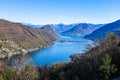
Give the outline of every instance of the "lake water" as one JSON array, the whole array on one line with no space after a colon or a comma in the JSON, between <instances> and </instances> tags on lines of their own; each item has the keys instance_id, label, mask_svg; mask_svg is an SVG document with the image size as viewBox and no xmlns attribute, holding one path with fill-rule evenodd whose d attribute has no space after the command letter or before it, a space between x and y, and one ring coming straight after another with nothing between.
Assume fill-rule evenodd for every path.
<instances>
[{"instance_id":1,"label":"lake water","mask_svg":"<svg viewBox=\"0 0 120 80\"><path fill-rule=\"evenodd\" d=\"M52 64L56 62L63 62L70 61L70 55L74 54L75 53L83 53L85 49L86 44L90 44L92 42L89 40L84 39L81 37L71 37L65 36L61 36L60 35L59 40L66 40L81 41L79 42L56 42L52 45L42 50L40 50L33 52L31 56L30 56L32 59L35 65L48 65Z\"/></svg>"},{"instance_id":2,"label":"lake water","mask_svg":"<svg viewBox=\"0 0 120 80\"><path fill-rule=\"evenodd\" d=\"M30 53L32 54L27 54L26 56L28 56L29 55L29 59L28 58L27 59L23 59L25 58L23 57L27 58L24 56L26 55L22 56L24 55L19 55L13 56L13 57L9 59L5 59L5 60L9 66L12 66L13 62L18 60L21 61L23 60L22 64L23 63L30 59L32 59L33 64L35 64L37 66L41 65L43 66L52 64L58 62L65 62L70 61L70 55L77 53L81 53L82 54L84 52L85 48L86 45L91 43L92 41L85 39L81 37L73 37L65 36L61 36L60 35L59 40L65 40L65 41L65 42L56 42L52 45L48 47L41 50L39 50L35 51ZM72 41L74 42L70 42L69 41ZM68 41L69 42L67 42L66 41Z\"/></svg>"}]
</instances>

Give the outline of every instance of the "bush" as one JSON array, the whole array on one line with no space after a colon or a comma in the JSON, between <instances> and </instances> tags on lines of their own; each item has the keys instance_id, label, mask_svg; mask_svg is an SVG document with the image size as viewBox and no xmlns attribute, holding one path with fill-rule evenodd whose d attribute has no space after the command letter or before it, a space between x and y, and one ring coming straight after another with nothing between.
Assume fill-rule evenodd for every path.
<instances>
[{"instance_id":1,"label":"bush","mask_svg":"<svg viewBox=\"0 0 120 80\"><path fill-rule=\"evenodd\" d=\"M104 78L104 80L109 80L111 78L108 78L112 75L111 74L116 72L117 70L116 65L112 64L111 63L112 58L107 54L106 54L102 61L102 64L100 66L100 70L103 74L102 75Z\"/></svg>"},{"instance_id":2,"label":"bush","mask_svg":"<svg viewBox=\"0 0 120 80\"><path fill-rule=\"evenodd\" d=\"M20 80L19 75L18 76L17 72L15 72L12 68L8 67L6 67L3 69L4 70L0 72L0 80Z\"/></svg>"},{"instance_id":3,"label":"bush","mask_svg":"<svg viewBox=\"0 0 120 80\"><path fill-rule=\"evenodd\" d=\"M38 75L37 68L35 66L31 65L28 65L26 66L21 69L20 75L20 79L23 80L37 80L38 79Z\"/></svg>"}]
</instances>

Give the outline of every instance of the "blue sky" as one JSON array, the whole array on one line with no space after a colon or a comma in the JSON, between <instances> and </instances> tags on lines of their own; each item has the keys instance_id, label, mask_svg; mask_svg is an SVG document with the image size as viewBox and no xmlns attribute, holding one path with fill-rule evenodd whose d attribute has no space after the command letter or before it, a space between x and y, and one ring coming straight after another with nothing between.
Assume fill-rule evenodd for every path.
<instances>
[{"instance_id":1,"label":"blue sky","mask_svg":"<svg viewBox=\"0 0 120 80\"><path fill-rule=\"evenodd\" d=\"M105 23L112 22L116 20L120 19L120 0L0 0L0 18L5 19L16 22L23 22L37 24L54 24L63 23L67 24L76 23L86 22L89 23Z\"/></svg>"}]
</instances>

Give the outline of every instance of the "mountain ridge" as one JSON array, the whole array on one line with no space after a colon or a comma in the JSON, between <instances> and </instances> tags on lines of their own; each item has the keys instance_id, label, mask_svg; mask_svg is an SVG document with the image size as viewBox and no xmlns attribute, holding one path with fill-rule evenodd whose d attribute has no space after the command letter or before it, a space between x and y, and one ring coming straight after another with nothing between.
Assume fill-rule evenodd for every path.
<instances>
[{"instance_id":1,"label":"mountain ridge","mask_svg":"<svg viewBox=\"0 0 120 80\"><path fill-rule=\"evenodd\" d=\"M97 24L85 23L81 23L67 24L59 23L61 24L47 24L50 25L50 26L56 34L61 35L72 36L70 35L74 36L78 36L82 35L82 36L86 35L99 28L105 24ZM47 25L43 25L42 27L41 26L33 25L30 27L35 28L41 28L43 27ZM28 24L27 26L29 26Z\"/></svg>"},{"instance_id":2,"label":"mountain ridge","mask_svg":"<svg viewBox=\"0 0 120 80\"><path fill-rule=\"evenodd\" d=\"M84 36L91 33L92 32L97 29L101 27L102 25L103 27L103 24L99 24L93 25L95 24L82 23L78 23L80 24L77 24L72 28L62 33L62 35L73 36Z\"/></svg>"},{"instance_id":3,"label":"mountain ridge","mask_svg":"<svg viewBox=\"0 0 120 80\"><path fill-rule=\"evenodd\" d=\"M96 39L104 38L105 37L107 33L111 32L116 33L114 32L120 30L120 20L116 20L118 21L115 21L111 23L109 23L94 31L90 34L85 36L84 38L95 40Z\"/></svg>"}]
</instances>

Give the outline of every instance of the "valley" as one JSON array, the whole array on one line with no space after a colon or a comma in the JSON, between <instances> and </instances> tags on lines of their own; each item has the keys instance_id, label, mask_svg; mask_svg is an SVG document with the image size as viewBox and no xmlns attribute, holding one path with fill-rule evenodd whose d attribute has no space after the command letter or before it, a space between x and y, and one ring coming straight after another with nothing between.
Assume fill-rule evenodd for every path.
<instances>
[{"instance_id":1,"label":"valley","mask_svg":"<svg viewBox=\"0 0 120 80\"><path fill-rule=\"evenodd\" d=\"M0 0L0 80L120 80L120 0Z\"/></svg>"},{"instance_id":2,"label":"valley","mask_svg":"<svg viewBox=\"0 0 120 80\"><path fill-rule=\"evenodd\" d=\"M32 27L31 27L27 25L23 25L20 23L16 23L4 20L0 20L0 33L3 35L0 35L0 65L5 66L7 66L2 69L7 69L7 67L12 71L15 71L14 73L18 74L23 73L22 70L25 66L26 68L24 69L28 69L28 73L31 74L34 70L36 74L35 74L31 76L36 76L37 73L41 74L39 78L42 80L45 80L46 78L55 80L59 79L64 78L67 80L72 80L76 79L89 80L87 79L94 80L103 78L98 76L102 73L103 76L102 70L103 72L104 67L101 66L107 65L105 64L109 59L109 64L107 64L111 68L115 69L115 77L113 74L110 78L109 76L107 77L112 79L116 77L119 77L120 69L119 61L118 60L120 55L119 52L119 46L120 40L119 35L120 35L119 31L120 21L118 20L111 23L105 24L100 25L99 28L94 26L88 26L90 25L86 24L79 23L71 27L72 26L67 26L67 31L66 31L65 30L66 27L62 25L62 29L60 28L61 26L57 26L55 30L55 26L51 25L44 25L41 27L37 27L35 28L33 24ZM70 35L71 33L68 35L61 34L64 32L72 31L73 35ZM33 71L29 73L31 67ZM19 68L20 72L16 73L16 72ZM5 72L2 72L2 76L4 73L9 74ZM96 29L92 30L94 29L91 27L95 27ZM103 68L100 71L99 68ZM75 34L80 34L81 35L77 35ZM86 34L81 34L81 33L85 33ZM21 77L23 76L19 76L17 77ZM68 76L71 75L72 73L72 76ZM57 77L53 76L56 75ZM106 60L105 62L103 60ZM100 64L103 63L104 62L104 64ZM75 26L78 25L80 26ZM91 32L88 31L90 30Z\"/></svg>"},{"instance_id":3,"label":"valley","mask_svg":"<svg viewBox=\"0 0 120 80\"><path fill-rule=\"evenodd\" d=\"M65 40L65 42L57 42L57 40L54 44L47 47L41 50L37 50L29 53L30 54L26 54L26 56L28 56L31 60L32 58L33 63L37 66L42 65L42 66L49 65L53 64L59 62L57 63L61 62L65 62L70 61L70 55L80 52L79 53L83 54L82 53L84 52L85 48L85 47L87 44L91 44L93 42L90 40L88 40L81 37L75 37L65 36L61 36L57 39L59 40L62 41L60 40ZM18 59L21 61L22 60L24 55L19 55L15 57L8 58L4 59L9 63L7 64L12 65L13 62ZM72 42L67 41L69 40L72 40Z\"/></svg>"}]
</instances>

